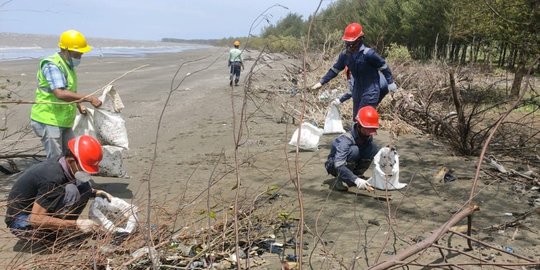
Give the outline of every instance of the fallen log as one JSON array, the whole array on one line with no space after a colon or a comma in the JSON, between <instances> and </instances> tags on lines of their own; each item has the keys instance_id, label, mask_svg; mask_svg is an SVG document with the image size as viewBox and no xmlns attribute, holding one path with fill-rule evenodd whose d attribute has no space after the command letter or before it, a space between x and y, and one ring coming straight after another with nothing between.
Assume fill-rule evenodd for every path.
<instances>
[{"instance_id":1,"label":"fallen log","mask_svg":"<svg viewBox=\"0 0 540 270\"><path fill-rule=\"evenodd\" d=\"M475 204L470 204L458 212L448 221L436 230L428 237L422 241L410 246L404 250L380 263L377 264L367 269L374 270L380 270L387 269L393 266L400 264L404 264L404 260L409 257L431 246L450 230L453 226L479 209L479 207Z\"/></svg>"}]
</instances>

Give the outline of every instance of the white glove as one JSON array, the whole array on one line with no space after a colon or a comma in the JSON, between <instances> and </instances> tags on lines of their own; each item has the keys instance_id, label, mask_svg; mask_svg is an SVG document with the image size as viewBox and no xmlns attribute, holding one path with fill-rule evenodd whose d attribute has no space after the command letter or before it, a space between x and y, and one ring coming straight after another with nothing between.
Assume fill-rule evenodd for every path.
<instances>
[{"instance_id":1,"label":"white glove","mask_svg":"<svg viewBox=\"0 0 540 270\"><path fill-rule=\"evenodd\" d=\"M359 189L365 189L370 192L374 190L374 188L365 180L360 178L356 178L356 180L354 182Z\"/></svg>"},{"instance_id":2,"label":"white glove","mask_svg":"<svg viewBox=\"0 0 540 270\"><path fill-rule=\"evenodd\" d=\"M99 225L92 220L88 219L77 219L76 221L76 225L78 229L84 233L92 232L95 228Z\"/></svg>"},{"instance_id":3,"label":"white glove","mask_svg":"<svg viewBox=\"0 0 540 270\"><path fill-rule=\"evenodd\" d=\"M341 104L340 100L341 99L338 98L334 99L331 103L331 105L338 106Z\"/></svg>"},{"instance_id":4,"label":"white glove","mask_svg":"<svg viewBox=\"0 0 540 270\"><path fill-rule=\"evenodd\" d=\"M322 87L322 84L319 82L317 83L311 87L312 90L316 90Z\"/></svg>"},{"instance_id":5,"label":"white glove","mask_svg":"<svg viewBox=\"0 0 540 270\"><path fill-rule=\"evenodd\" d=\"M395 82L392 83L388 85L388 90L393 93L395 93L397 90L397 86Z\"/></svg>"},{"instance_id":6,"label":"white glove","mask_svg":"<svg viewBox=\"0 0 540 270\"><path fill-rule=\"evenodd\" d=\"M95 190L95 196L97 197L101 197L105 199L109 202L111 202L113 197L112 195L102 190Z\"/></svg>"}]
</instances>

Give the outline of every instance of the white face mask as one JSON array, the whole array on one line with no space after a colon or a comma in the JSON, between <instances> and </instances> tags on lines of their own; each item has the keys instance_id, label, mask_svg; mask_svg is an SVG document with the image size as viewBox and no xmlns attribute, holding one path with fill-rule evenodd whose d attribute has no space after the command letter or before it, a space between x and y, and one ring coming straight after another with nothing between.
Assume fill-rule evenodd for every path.
<instances>
[{"instance_id":1,"label":"white face mask","mask_svg":"<svg viewBox=\"0 0 540 270\"><path fill-rule=\"evenodd\" d=\"M81 60L82 59L71 58L72 63L72 67L76 67L80 64Z\"/></svg>"},{"instance_id":2,"label":"white face mask","mask_svg":"<svg viewBox=\"0 0 540 270\"><path fill-rule=\"evenodd\" d=\"M88 182L91 178L90 174L87 173L82 171L77 171L74 176L76 180L76 185L79 185L83 183Z\"/></svg>"}]
</instances>

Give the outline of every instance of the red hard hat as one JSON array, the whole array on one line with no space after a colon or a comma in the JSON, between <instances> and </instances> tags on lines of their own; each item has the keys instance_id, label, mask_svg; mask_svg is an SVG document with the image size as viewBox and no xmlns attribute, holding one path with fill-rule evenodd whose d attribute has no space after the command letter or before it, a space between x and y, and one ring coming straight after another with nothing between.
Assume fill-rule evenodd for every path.
<instances>
[{"instance_id":1,"label":"red hard hat","mask_svg":"<svg viewBox=\"0 0 540 270\"><path fill-rule=\"evenodd\" d=\"M99 170L99 163L102 159L102 147L100 143L94 137L87 135L83 135L72 139L68 141L68 146L71 151L84 171L91 174L96 174Z\"/></svg>"},{"instance_id":2,"label":"red hard hat","mask_svg":"<svg viewBox=\"0 0 540 270\"><path fill-rule=\"evenodd\" d=\"M344 33L342 37L342 40L350 42L354 41L360 37L364 35L362 26L360 24L356 23L350 23L345 29Z\"/></svg>"},{"instance_id":3,"label":"red hard hat","mask_svg":"<svg viewBox=\"0 0 540 270\"><path fill-rule=\"evenodd\" d=\"M356 118L355 118L358 124L365 128L379 128L379 115L377 111L374 107L370 106L365 106L360 109L357 114Z\"/></svg>"}]
</instances>

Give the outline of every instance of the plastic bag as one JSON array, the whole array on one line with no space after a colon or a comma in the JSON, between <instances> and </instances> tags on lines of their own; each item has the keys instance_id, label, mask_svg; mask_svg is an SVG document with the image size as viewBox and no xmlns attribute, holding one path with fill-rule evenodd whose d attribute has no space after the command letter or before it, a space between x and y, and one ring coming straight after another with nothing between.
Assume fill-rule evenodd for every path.
<instances>
[{"instance_id":1,"label":"plastic bag","mask_svg":"<svg viewBox=\"0 0 540 270\"><path fill-rule=\"evenodd\" d=\"M328 102L336 98L337 98L338 94L338 89L333 89L329 92L328 90L324 90L318 97L319 101L324 102Z\"/></svg>"},{"instance_id":2,"label":"plastic bag","mask_svg":"<svg viewBox=\"0 0 540 270\"><path fill-rule=\"evenodd\" d=\"M323 132L323 134L345 133L345 130L343 128L342 120L341 119L341 115L337 106L335 105L330 105L328 111L326 115Z\"/></svg>"},{"instance_id":3,"label":"plastic bag","mask_svg":"<svg viewBox=\"0 0 540 270\"><path fill-rule=\"evenodd\" d=\"M125 107L119 95L112 85L107 85L104 89L102 94L99 98L100 101L102 101L102 106L101 104L100 109L105 110L112 112L119 112Z\"/></svg>"},{"instance_id":4,"label":"plastic bag","mask_svg":"<svg viewBox=\"0 0 540 270\"><path fill-rule=\"evenodd\" d=\"M125 126L125 122L119 113L111 112L104 110L99 109L95 109L94 114L94 127L98 135L101 139L102 144L115 146L122 147L128 149L129 142L128 141L127 131Z\"/></svg>"},{"instance_id":5,"label":"plastic bag","mask_svg":"<svg viewBox=\"0 0 540 270\"><path fill-rule=\"evenodd\" d=\"M319 140L323 133L323 130L309 123L302 123L301 128L300 126L301 132L299 142L297 142L299 129L297 128L293 134L289 143L289 145L298 146L300 149L313 151L318 150L318 146Z\"/></svg>"},{"instance_id":6,"label":"plastic bag","mask_svg":"<svg viewBox=\"0 0 540 270\"><path fill-rule=\"evenodd\" d=\"M121 147L106 145L102 146L103 152L103 157L99 165L99 171L98 175L102 176L117 177L127 177L127 174L123 164L123 153L125 149Z\"/></svg>"},{"instance_id":7,"label":"plastic bag","mask_svg":"<svg viewBox=\"0 0 540 270\"><path fill-rule=\"evenodd\" d=\"M94 126L94 110L90 108L86 108L87 112L86 114L78 114L75 119L74 122L73 128L72 128L75 136L88 135L89 135L99 140L101 139L99 139Z\"/></svg>"},{"instance_id":8,"label":"plastic bag","mask_svg":"<svg viewBox=\"0 0 540 270\"><path fill-rule=\"evenodd\" d=\"M136 213L139 209L137 207L119 198L115 197L112 198L111 203L105 199L97 196L92 203L89 210L89 218L101 225L108 231L120 233L130 233L134 232L138 221L138 217Z\"/></svg>"},{"instance_id":9,"label":"plastic bag","mask_svg":"<svg viewBox=\"0 0 540 270\"><path fill-rule=\"evenodd\" d=\"M373 175L368 181L369 184L378 189L385 190L394 190L401 189L407 186L407 184L399 182L399 156L394 148L384 147L379 150L379 152L374 156L374 161L375 167L373 171Z\"/></svg>"}]
</instances>

